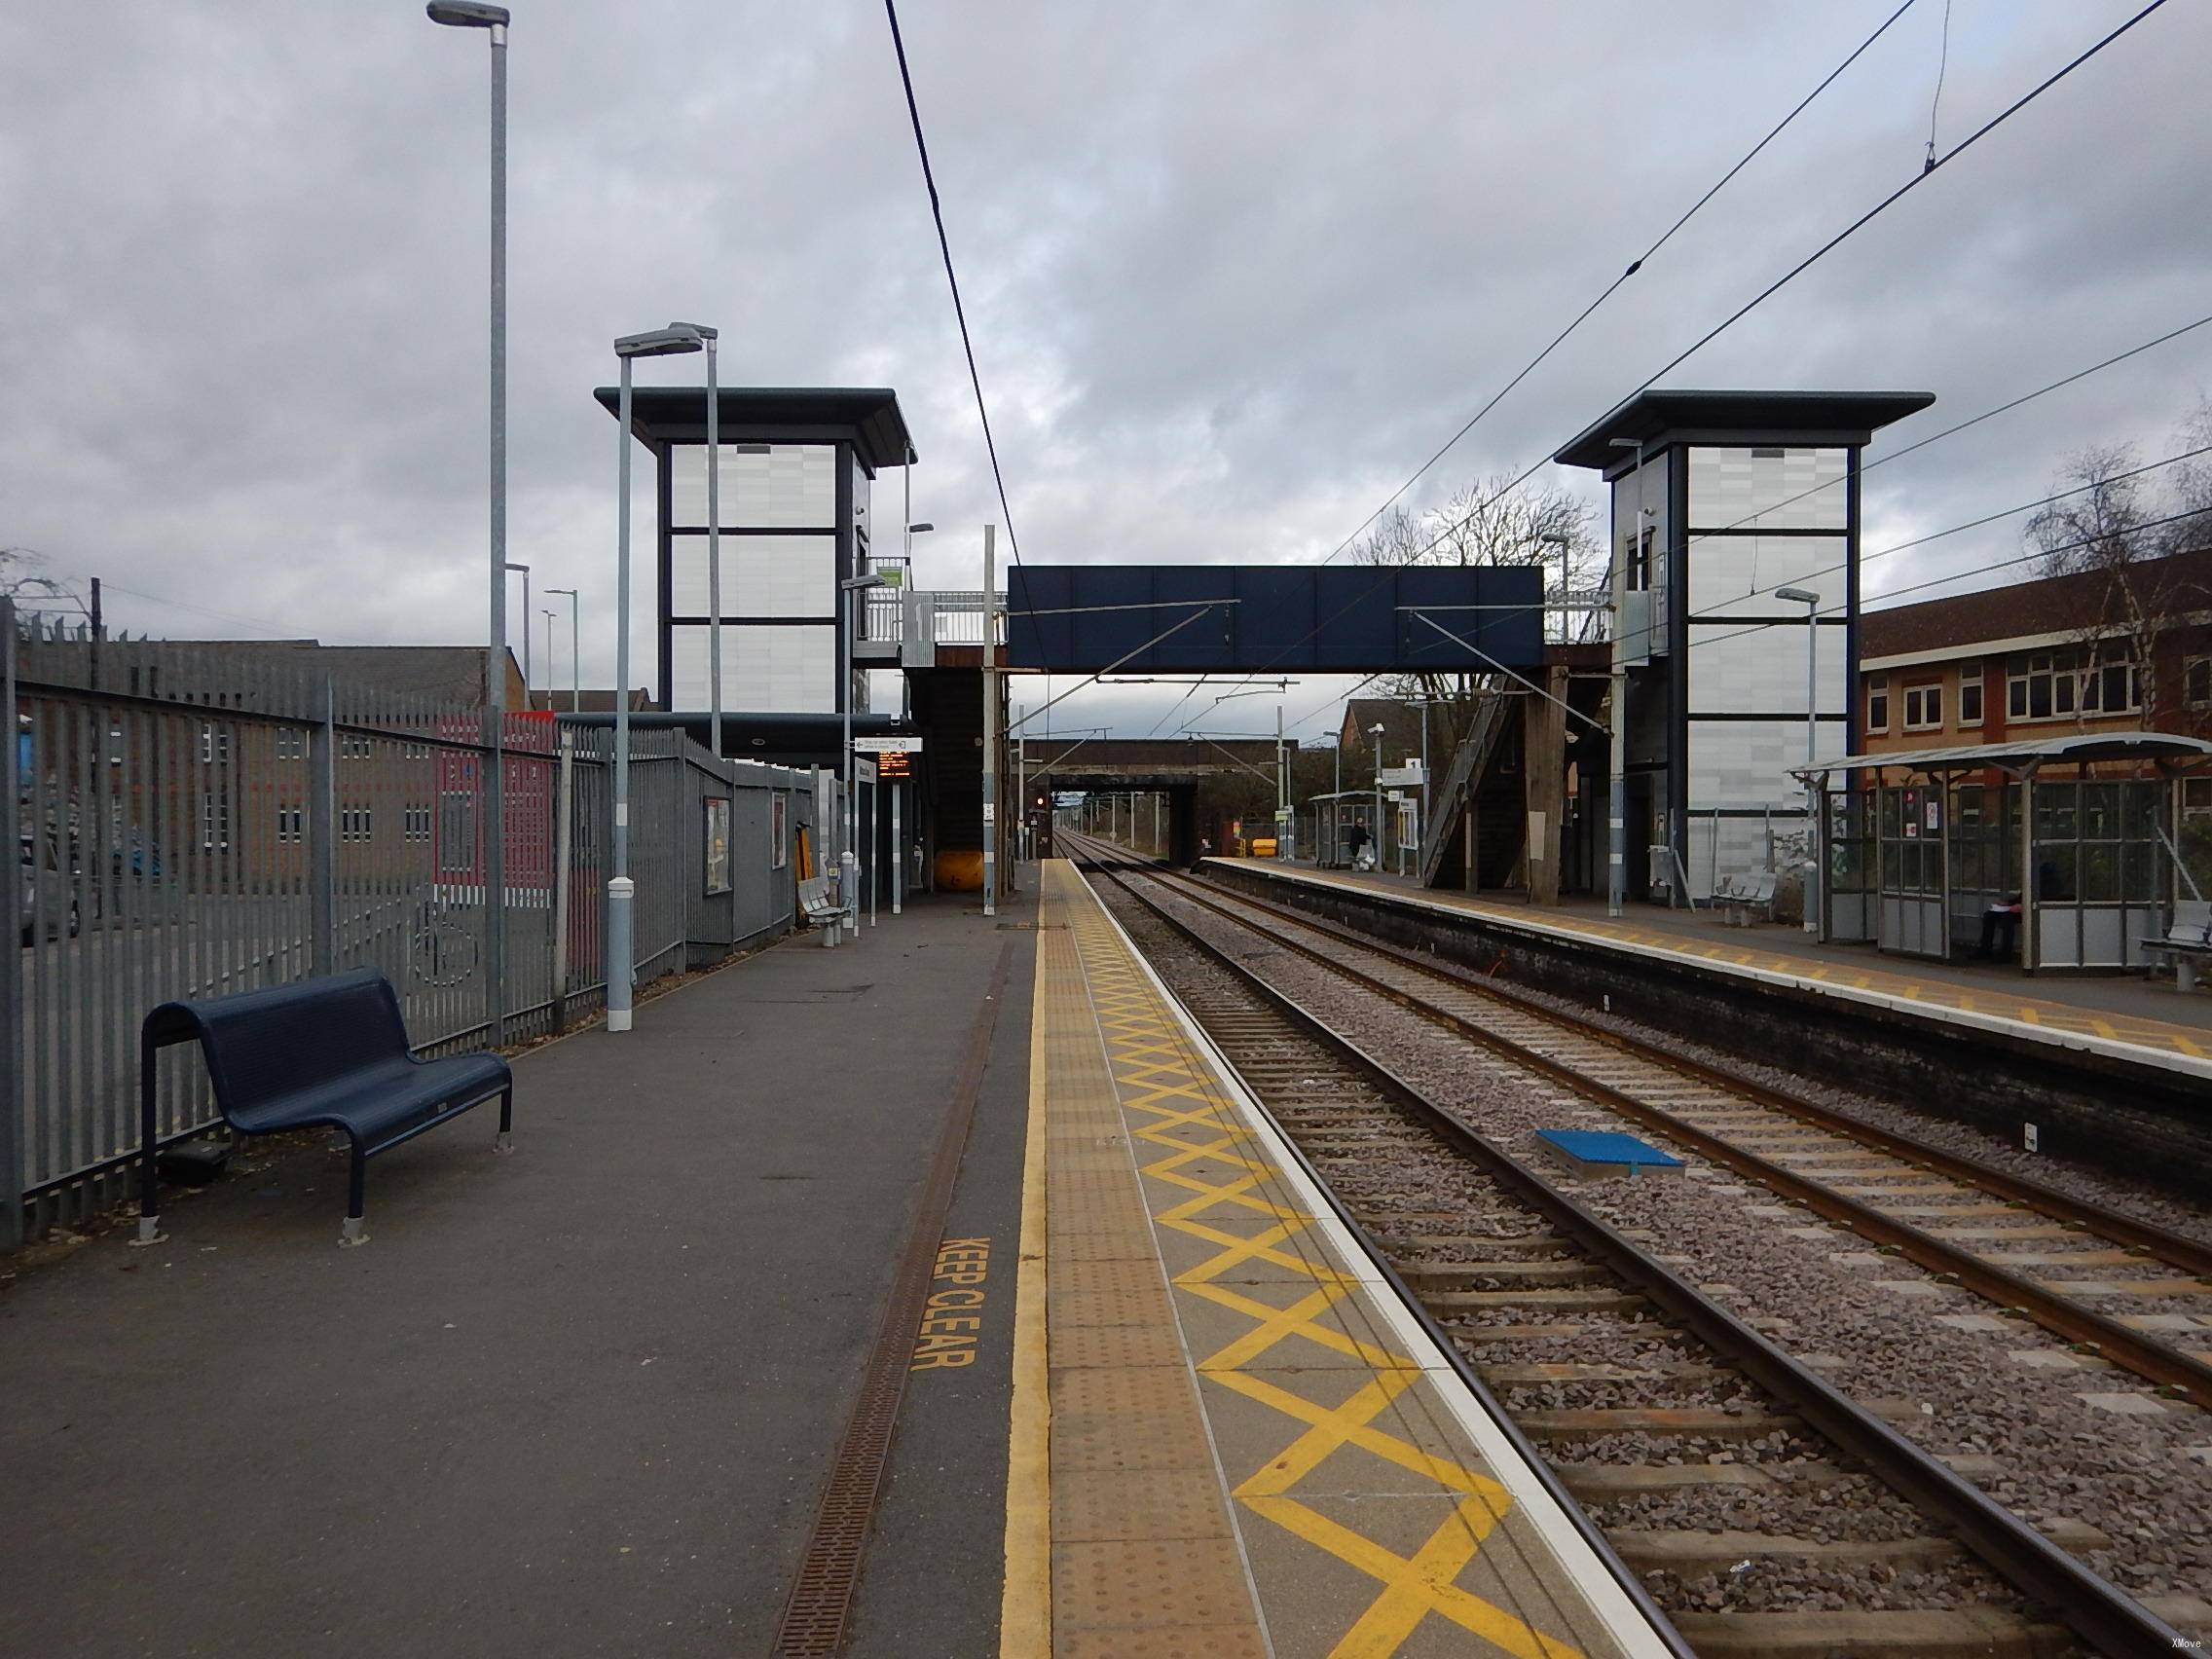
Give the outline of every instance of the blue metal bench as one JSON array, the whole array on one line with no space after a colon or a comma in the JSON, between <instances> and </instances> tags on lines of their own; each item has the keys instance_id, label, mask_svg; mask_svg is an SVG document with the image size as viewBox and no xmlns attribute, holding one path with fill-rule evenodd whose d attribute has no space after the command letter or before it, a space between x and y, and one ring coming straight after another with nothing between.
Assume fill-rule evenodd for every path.
<instances>
[{"instance_id":1,"label":"blue metal bench","mask_svg":"<svg viewBox=\"0 0 2212 1659\"><path fill-rule=\"evenodd\" d=\"M147 1015L141 1031L141 1243L160 1239L155 1057L164 1046L198 1041L218 1107L226 1124L242 1134L269 1134L324 1124L344 1131L350 1140L350 1205L340 1244L364 1243L365 1161L492 1098L501 1100L497 1150L511 1149L512 1078L505 1060L482 1053L424 1061L413 1057L393 986L380 972L363 969L211 1000L166 1002Z\"/></svg>"}]
</instances>

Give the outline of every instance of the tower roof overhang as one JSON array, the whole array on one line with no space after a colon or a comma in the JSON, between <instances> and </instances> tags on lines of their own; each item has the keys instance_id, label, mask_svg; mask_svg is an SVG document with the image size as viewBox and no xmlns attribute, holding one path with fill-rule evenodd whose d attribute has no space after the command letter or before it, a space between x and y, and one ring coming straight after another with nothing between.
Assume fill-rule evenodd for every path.
<instances>
[{"instance_id":1,"label":"tower roof overhang","mask_svg":"<svg viewBox=\"0 0 2212 1659\"><path fill-rule=\"evenodd\" d=\"M1936 394L1920 391L1784 391L1648 389L1629 398L1571 440L1552 457L1558 464L1602 470L1609 478L1634 467L1635 452L1616 446L1615 439L1641 443L1647 451L1682 444L1740 446L1862 447L1875 430L1932 405Z\"/></svg>"}]
</instances>

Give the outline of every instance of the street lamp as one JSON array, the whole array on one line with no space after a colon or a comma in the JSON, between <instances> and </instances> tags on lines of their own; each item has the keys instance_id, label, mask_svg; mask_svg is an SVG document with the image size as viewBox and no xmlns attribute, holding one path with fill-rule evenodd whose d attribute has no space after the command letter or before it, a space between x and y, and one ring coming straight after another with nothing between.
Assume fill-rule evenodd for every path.
<instances>
[{"instance_id":1,"label":"street lamp","mask_svg":"<svg viewBox=\"0 0 2212 1659\"><path fill-rule=\"evenodd\" d=\"M1625 896L1626 825L1626 669L1622 632L1629 556L1616 547L1609 561L1609 765L1607 915L1616 919L1623 914ZM1645 514L1641 482L1644 460L1644 440L1615 437L1610 447L1636 450L1635 486L1637 507L1633 524L1631 552L1641 557Z\"/></svg>"},{"instance_id":2,"label":"street lamp","mask_svg":"<svg viewBox=\"0 0 2212 1659\"><path fill-rule=\"evenodd\" d=\"M557 613L553 608L539 608L540 612L546 619L548 673L548 683L546 689L548 712L553 709L553 692L551 683L555 659L553 638L553 628Z\"/></svg>"},{"instance_id":3,"label":"street lamp","mask_svg":"<svg viewBox=\"0 0 2212 1659\"><path fill-rule=\"evenodd\" d=\"M571 715L580 713L580 633L578 589L571 588L548 588L548 595L563 595L571 599ZM549 638L548 689L548 708L553 706L551 687L552 660L552 649Z\"/></svg>"},{"instance_id":4,"label":"street lamp","mask_svg":"<svg viewBox=\"0 0 2212 1659\"><path fill-rule=\"evenodd\" d=\"M524 684L526 709L534 706L531 690L532 677L532 662L530 633L528 618L531 609L530 587L530 565L505 561L503 567L506 571L521 573L523 580L523 609L525 618L522 670Z\"/></svg>"},{"instance_id":5,"label":"street lamp","mask_svg":"<svg viewBox=\"0 0 2212 1659\"><path fill-rule=\"evenodd\" d=\"M431 0L424 10L429 19L441 25L487 30L491 59L489 333L490 337L489 461L490 529L488 643L485 659L484 746L492 757L486 769L486 816L491 829L484 841L487 896L486 971L493 1046L504 1045L505 930L499 906L504 898L503 746L504 712L506 490L506 50L510 13L504 7L468 0Z\"/></svg>"},{"instance_id":6,"label":"street lamp","mask_svg":"<svg viewBox=\"0 0 2212 1659\"><path fill-rule=\"evenodd\" d=\"M617 426L619 432L617 622L615 706L615 748L611 872L607 887L607 1012L608 1032L629 1031L633 1025L634 932L634 883L628 875L628 837L630 732L628 696L630 634L630 492L634 358L686 353L700 350L705 341L695 327L673 325L664 329L616 339L612 345L620 364Z\"/></svg>"},{"instance_id":7,"label":"street lamp","mask_svg":"<svg viewBox=\"0 0 2212 1659\"><path fill-rule=\"evenodd\" d=\"M859 930L857 894L858 863L854 847L858 827L856 758L853 747L852 719L855 628L852 623L859 592L888 585L881 574L872 572L838 581L845 645L845 672L839 697L842 714L842 743L845 765L846 793L840 868L839 902L845 908L845 926L856 940Z\"/></svg>"},{"instance_id":8,"label":"street lamp","mask_svg":"<svg viewBox=\"0 0 2212 1659\"><path fill-rule=\"evenodd\" d=\"M709 557L710 748L718 760L722 757L721 723L721 664L720 640L721 612L719 571L718 329L707 325L671 323L671 329L689 328L703 341L706 360L706 443L708 462L707 497Z\"/></svg>"},{"instance_id":9,"label":"street lamp","mask_svg":"<svg viewBox=\"0 0 2212 1659\"><path fill-rule=\"evenodd\" d=\"M1376 869L1382 869L1382 720L1367 726L1367 735L1376 741Z\"/></svg>"},{"instance_id":10,"label":"street lamp","mask_svg":"<svg viewBox=\"0 0 2212 1659\"><path fill-rule=\"evenodd\" d=\"M1808 650L1808 684L1806 723L1808 847L1803 902L1803 929L1809 933L1818 933L1820 870L1820 794L1810 768L1816 763L1818 609L1822 598L1815 590L1788 585L1775 590L1775 597L1786 602L1804 604L1807 608Z\"/></svg>"}]
</instances>

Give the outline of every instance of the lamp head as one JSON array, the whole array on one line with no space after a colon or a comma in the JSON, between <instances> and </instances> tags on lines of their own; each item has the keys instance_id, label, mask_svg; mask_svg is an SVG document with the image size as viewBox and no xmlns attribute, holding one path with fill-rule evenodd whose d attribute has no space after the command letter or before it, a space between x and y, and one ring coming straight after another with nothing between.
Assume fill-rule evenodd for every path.
<instances>
[{"instance_id":1,"label":"lamp head","mask_svg":"<svg viewBox=\"0 0 2212 1659\"><path fill-rule=\"evenodd\" d=\"M686 353L699 350L704 343L703 337L689 325L674 325L665 329L617 338L613 344L617 357L625 358Z\"/></svg>"},{"instance_id":2,"label":"lamp head","mask_svg":"<svg viewBox=\"0 0 2212 1659\"><path fill-rule=\"evenodd\" d=\"M1788 586L1775 589L1775 596L1785 601L1818 606L1822 597L1817 593L1804 588Z\"/></svg>"},{"instance_id":3,"label":"lamp head","mask_svg":"<svg viewBox=\"0 0 2212 1659\"><path fill-rule=\"evenodd\" d=\"M528 572L531 568L527 563L509 562L504 563L504 569L509 571Z\"/></svg>"},{"instance_id":4,"label":"lamp head","mask_svg":"<svg viewBox=\"0 0 2212 1659\"><path fill-rule=\"evenodd\" d=\"M473 0L430 0L425 9L426 16L433 22L448 26L485 28L504 28L510 23L509 9L498 5L477 3Z\"/></svg>"},{"instance_id":5,"label":"lamp head","mask_svg":"<svg viewBox=\"0 0 2212 1659\"><path fill-rule=\"evenodd\" d=\"M1626 437L1613 437L1607 441L1610 447L1618 449L1641 449L1643 440Z\"/></svg>"},{"instance_id":6,"label":"lamp head","mask_svg":"<svg viewBox=\"0 0 2212 1659\"><path fill-rule=\"evenodd\" d=\"M703 343L712 344L719 339L719 330L712 326L693 323L671 322L663 332L670 333L679 333L686 331L696 335Z\"/></svg>"},{"instance_id":7,"label":"lamp head","mask_svg":"<svg viewBox=\"0 0 2212 1659\"><path fill-rule=\"evenodd\" d=\"M906 527L909 534L919 534L933 532L936 528L934 523L925 521L911 524Z\"/></svg>"}]
</instances>

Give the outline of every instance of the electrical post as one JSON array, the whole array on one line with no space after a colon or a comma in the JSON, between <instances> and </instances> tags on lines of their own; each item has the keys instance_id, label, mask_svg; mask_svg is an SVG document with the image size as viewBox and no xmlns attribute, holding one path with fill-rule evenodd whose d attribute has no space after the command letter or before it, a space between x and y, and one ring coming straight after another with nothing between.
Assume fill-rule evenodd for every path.
<instances>
[{"instance_id":1,"label":"electrical post","mask_svg":"<svg viewBox=\"0 0 2212 1659\"><path fill-rule=\"evenodd\" d=\"M996 699L995 525L985 524L983 547L982 628L983 664L981 685L983 703L982 718L982 906L985 917L996 915L997 878L996 748L998 737Z\"/></svg>"}]
</instances>

